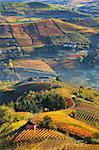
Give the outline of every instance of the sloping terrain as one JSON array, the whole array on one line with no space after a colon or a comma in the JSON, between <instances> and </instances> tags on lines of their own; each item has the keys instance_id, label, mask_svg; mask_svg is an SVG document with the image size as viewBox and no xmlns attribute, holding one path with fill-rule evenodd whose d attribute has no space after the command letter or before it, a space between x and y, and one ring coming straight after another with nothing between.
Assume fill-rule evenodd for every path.
<instances>
[{"instance_id":1,"label":"sloping terrain","mask_svg":"<svg viewBox=\"0 0 99 150\"><path fill-rule=\"evenodd\" d=\"M78 43L80 42L84 44L85 42L85 44L89 42L90 43L89 39L85 36L93 35L97 33L95 30L90 27L85 27L67 22L62 21L58 19L50 19L46 20L39 21L36 23L20 24L4 25L0 25L1 32L0 35L0 41L1 39L0 48L2 51L2 47L5 51L6 49L6 48L10 50L12 49L13 50L16 48L18 50L20 46L21 50L28 51L33 51L34 48L41 47L45 45L48 45L53 44L53 37L64 37L65 39L66 40L62 42L62 45L67 42L74 42ZM73 33L77 35L75 41L73 41L72 35ZM44 39L47 38L48 40ZM79 32L79 37L78 35Z\"/></svg>"},{"instance_id":2,"label":"sloping terrain","mask_svg":"<svg viewBox=\"0 0 99 150\"><path fill-rule=\"evenodd\" d=\"M48 72L54 72L50 66L45 63L41 60L15 60L17 61L13 61L14 68L25 69L30 69L33 70L31 69L36 70Z\"/></svg>"},{"instance_id":3,"label":"sloping terrain","mask_svg":"<svg viewBox=\"0 0 99 150\"><path fill-rule=\"evenodd\" d=\"M38 117L37 115L33 117L33 120L42 120L43 117L47 115L51 117L58 127L63 129L69 132L77 135L82 137L86 137L91 136L96 132L98 132L98 129L95 128L81 121L75 119L69 116L69 115L72 111L72 109L69 110L65 111L67 110L60 111L50 112L42 113L38 114Z\"/></svg>"}]
</instances>

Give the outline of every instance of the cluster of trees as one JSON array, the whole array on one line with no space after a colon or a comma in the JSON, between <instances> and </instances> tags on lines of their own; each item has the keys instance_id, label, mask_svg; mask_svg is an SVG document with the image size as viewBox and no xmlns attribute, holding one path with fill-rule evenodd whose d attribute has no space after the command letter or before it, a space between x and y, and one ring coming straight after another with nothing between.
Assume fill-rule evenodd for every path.
<instances>
[{"instance_id":1,"label":"cluster of trees","mask_svg":"<svg viewBox=\"0 0 99 150\"><path fill-rule=\"evenodd\" d=\"M66 104L64 100L63 96L57 93L53 92L49 91L51 92L39 93L32 94L30 93L23 97L18 98L15 102L11 101L10 102L8 105L13 108L17 111L22 111L36 113L44 110L49 111L64 109L66 108Z\"/></svg>"}]
</instances>

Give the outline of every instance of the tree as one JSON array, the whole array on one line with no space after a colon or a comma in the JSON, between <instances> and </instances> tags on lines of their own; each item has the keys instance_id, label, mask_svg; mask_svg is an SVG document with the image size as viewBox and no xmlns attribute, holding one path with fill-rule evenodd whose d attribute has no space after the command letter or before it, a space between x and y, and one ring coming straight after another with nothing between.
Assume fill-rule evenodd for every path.
<instances>
[{"instance_id":1,"label":"tree","mask_svg":"<svg viewBox=\"0 0 99 150\"><path fill-rule=\"evenodd\" d=\"M43 121L40 122L38 126L38 127L42 128L51 129L57 129L56 125L54 124L52 119L47 115L43 117Z\"/></svg>"}]
</instances>

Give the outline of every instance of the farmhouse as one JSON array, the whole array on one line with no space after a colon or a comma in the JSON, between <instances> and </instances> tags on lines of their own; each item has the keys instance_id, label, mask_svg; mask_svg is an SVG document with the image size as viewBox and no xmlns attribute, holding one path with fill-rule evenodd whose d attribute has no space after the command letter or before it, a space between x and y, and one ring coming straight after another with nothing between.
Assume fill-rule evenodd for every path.
<instances>
[{"instance_id":1,"label":"farmhouse","mask_svg":"<svg viewBox=\"0 0 99 150\"><path fill-rule=\"evenodd\" d=\"M37 127L35 123L33 123L29 120L25 125L27 130L36 130L36 126Z\"/></svg>"},{"instance_id":2,"label":"farmhouse","mask_svg":"<svg viewBox=\"0 0 99 150\"><path fill-rule=\"evenodd\" d=\"M34 82L35 82L39 81L38 77L31 77L27 79L27 81Z\"/></svg>"},{"instance_id":3,"label":"farmhouse","mask_svg":"<svg viewBox=\"0 0 99 150\"><path fill-rule=\"evenodd\" d=\"M46 76L42 76L38 77L36 76L32 76L34 77L30 77L27 79L22 81L21 83L26 83L31 82L35 83L36 82L50 82L51 78L52 77Z\"/></svg>"},{"instance_id":4,"label":"farmhouse","mask_svg":"<svg viewBox=\"0 0 99 150\"><path fill-rule=\"evenodd\" d=\"M76 48L77 47L76 43L71 43L73 42L69 43L65 43L63 46L63 47Z\"/></svg>"},{"instance_id":5,"label":"farmhouse","mask_svg":"<svg viewBox=\"0 0 99 150\"><path fill-rule=\"evenodd\" d=\"M41 76L43 77L39 77L39 81L42 82L49 82L50 81L50 77L48 76L43 76L45 77Z\"/></svg>"}]
</instances>

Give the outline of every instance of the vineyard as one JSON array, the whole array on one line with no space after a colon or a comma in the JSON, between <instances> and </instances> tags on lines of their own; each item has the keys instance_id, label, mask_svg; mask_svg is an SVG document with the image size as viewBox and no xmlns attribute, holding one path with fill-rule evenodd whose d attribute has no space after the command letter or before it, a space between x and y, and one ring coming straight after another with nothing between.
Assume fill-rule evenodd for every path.
<instances>
[{"instance_id":1,"label":"vineyard","mask_svg":"<svg viewBox=\"0 0 99 150\"><path fill-rule=\"evenodd\" d=\"M92 102L87 103L89 102L80 102L76 109L79 111L87 112L89 114L96 118L99 118L99 109L97 105L90 103ZM91 94L92 94L92 93L91 92ZM95 111L94 112L94 110L95 110Z\"/></svg>"},{"instance_id":2,"label":"vineyard","mask_svg":"<svg viewBox=\"0 0 99 150\"><path fill-rule=\"evenodd\" d=\"M85 137L91 136L95 133L98 132L98 129L94 128L96 127L93 127L86 123L80 120L75 119L69 116L69 114L74 110L70 109L65 110L57 111L53 112L55 111L49 112L45 112L41 113L36 116L33 117L33 120L38 121L38 120L42 120L42 118L46 115L47 115L53 119L53 121L57 126L58 127L64 130L64 128L67 132L78 135L78 136Z\"/></svg>"},{"instance_id":3,"label":"vineyard","mask_svg":"<svg viewBox=\"0 0 99 150\"><path fill-rule=\"evenodd\" d=\"M97 105L90 103L92 102L87 103L89 102L80 102L76 109L75 118L86 122L87 123L95 126L95 124L98 128L99 126L99 109Z\"/></svg>"},{"instance_id":4,"label":"vineyard","mask_svg":"<svg viewBox=\"0 0 99 150\"><path fill-rule=\"evenodd\" d=\"M34 130L25 130L20 133L17 135L17 132L16 134L12 136L12 139L13 143L21 142L25 141L23 142L39 142L47 139L51 139L64 140L65 139L65 135L57 131L44 129L38 129Z\"/></svg>"},{"instance_id":5,"label":"vineyard","mask_svg":"<svg viewBox=\"0 0 99 150\"><path fill-rule=\"evenodd\" d=\"M75 116L75 118L86 122L92 125L95 125L99 122L98 118L94 115L90 114L90 113L79 110L77 110Z\"/></svg>"}]
</instances>

